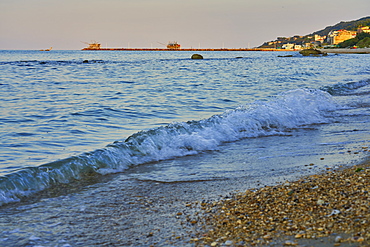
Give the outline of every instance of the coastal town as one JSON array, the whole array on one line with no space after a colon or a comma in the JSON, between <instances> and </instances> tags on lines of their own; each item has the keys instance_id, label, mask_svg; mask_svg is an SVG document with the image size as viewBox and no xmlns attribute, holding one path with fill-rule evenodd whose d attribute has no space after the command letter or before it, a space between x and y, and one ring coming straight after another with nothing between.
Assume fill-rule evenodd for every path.
<instances>
[{"instance_id":1,"label":"coastal town","mask_svg":"<svg viewBox=\"0 0 370 247\"><path fill-rule=\"evenodd\" d=\"M340 44L348 40L356 38L360 34L370 34L370 26L359 27L356 31L347 30L343 29L330 31L327 35L322 35L316 34L304 36L282 37L278 37L275 41L266 42L258 48L273 48L277 49L298 50L310 48L317 48L321 47L328 48L337 48L339 44Z\"/></svg>"}]
</instances>

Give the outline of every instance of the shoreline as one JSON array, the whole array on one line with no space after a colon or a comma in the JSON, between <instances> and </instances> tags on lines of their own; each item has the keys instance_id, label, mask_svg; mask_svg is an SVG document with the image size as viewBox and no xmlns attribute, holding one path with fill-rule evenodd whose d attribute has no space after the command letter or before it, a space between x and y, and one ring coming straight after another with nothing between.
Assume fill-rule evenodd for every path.
<instances>
[{"instance_id":1,"label":"shoreline","mask_svg":"<svg viewBox=\"0 0 370 247\"><path fill-rule=\"evenodd\" d=\"M332 246L370 246L370 208L369 204L370 182L370 158L356 165L336 169L331 169L312 175L301 177L296 180L255 189L249 189L230 198L202 205L203 216L199 225L202 229L196 238L191 239L196 246L319 246L325 247ZM369 147L362 147L364 152L370 152Z\"/></svg>"},{"instance_id":2,"label":"shoreline","mask_svg":"<svg viewBox=\"0 0 370 247\"><path fill-rule=\"evenodd\" d=\"M330 53L347 54L370 54L370 48L363 48L351 49L347 49L341 48L343 49L338 48L336 49L317 49L321 51L321 52Z\"/></svg>"},{"instance_id":3,"label":"shoreline","mask_svg":"<svg viewBox=\"0 0 370 247\"><path fill-rule=\"evenodd\" d=\"M288 180L291 188L295 182L303 177L314 177L325 172L336 170L336 165L325 166L307 165L302 161L302 165L285 170L268 173L251 175L234 179L220 179L200 181L166 182L128 178L125 173L102 177L102 181L96 181L90 186L71 185L66 188L62 187L59 192L50 190L44 192L32 202L28 201L2 207L0 212L3 220L2 225L8 230L3 232L3 237L19 239L18 230L33 232L34 226L38 227L39 231L51 228L59 234L51 236L57 240L61 238L74 245L103 245L126 246L206 246L211 246L212 242L205 242L209 228L205 227L204 223L217 208L210 205L223 206L233 201L244 191L263 191L268 187L274 187L285 186ZM367 156L368 151L356 149L346 153L362 159ZM306 239L302 238L298 241L306 241L310 244L305 246L318 246L322 239ZM25 221L29 222L23 227L13 228L12 223L6 220L10 218L15 222ZM215 246L224 246L234 239L222 239L224 231ZM352 167L360 162L341 163L346 167ZM320 246L333 246L335 236L328 239L329 244ZM18 212L19 208L27 209L27 218L23 215L22 210ZM283 238L276 246L280 246L288 240ZM270 247L276 239L268 239ZM254 246L248 243L243 246ZM231 246L239 246L233 243ZM215 222L222 218L218 217ZM341 235L345 241L345 236Z\"/></svg>"},{"instance_id":4,"label":"shoreline","mask_svg":"<svg viewBox=\"0 0 370 247\"><path fill-rule=\"evenodd\" d=\"M177 49L157 48L101 48L97 49L83 48L82 51L174 51L178 52L185 51L297 51L299 50L287 49L282 49L262 48L185 48Z\"/></svg>"}]
</instances>

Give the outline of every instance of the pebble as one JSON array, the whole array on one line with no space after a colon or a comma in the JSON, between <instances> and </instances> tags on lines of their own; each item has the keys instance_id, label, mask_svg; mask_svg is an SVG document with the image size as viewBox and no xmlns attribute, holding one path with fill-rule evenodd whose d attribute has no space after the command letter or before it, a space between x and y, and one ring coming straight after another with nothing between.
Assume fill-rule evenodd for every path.
<instances>
[{"instance_id":1,"label":"pebble","mask_svg":"<svg viewBox=\"0 0 370 247\"><path fill-rule=\"evenodd\" d=\"M318 200L317 201L317 205L320 205L321 206L325 204L325 201L320 199Z\"/></svg>"},{"instance_id":2,"label":"pebble","mask_svg":"<svg viewBox=\"0 0 370 247\"><path fill-rule=\"evenodd\" d=\"M295 235L295 238L298 239L303 237L303 234L299 234L299 233Z\"/></svg>"},{"instance_id":3,"label":"pebble","mask_svg":"<svg viewBox=\"0 0 370 247\"><path fill-rule=\"evenodd\" d=\"M229 240L227 240L224 244L227 246L231 246L233 243L233 241Z\"/></svg>"},{"instance_id":4,"label":"pebble","mask_svg":"<svg viewBox=\"0 0 370 247\"><path fill-rule=\"evenodd\" d=\"M284 242L284 246L294 246L298 245L298 243L288 240Z\"/></svg>"},{"instance_id":5,"label":"pebble","mask_svg":"<svg viewBox=\"0 0 370 247\"><path fill-rule=\"evenodd\" d=\"M363 242L365 240L364 237L359 237L357 240L357 242Z\"/></svg>"},{"instance_id":6,"label":"pebble","mask_svg":"<svg viewBox=\"0 0 370 247\"><path fill-rule=\"evenodd\" d=\"M342 241L342 237L340 236L336 236L335 241L336 243L340 243Z\"/></svg>"},{"instance_id":7,"label":"pebble","mask_svg":"<svg viewBox=\"0 0 370 247\"><path fill-rule=\"evenodd\" d=\"M271 235L268 234L262 237L265 239L269 239L267 240L272 239Z\"/></svg>"}]
</instances>

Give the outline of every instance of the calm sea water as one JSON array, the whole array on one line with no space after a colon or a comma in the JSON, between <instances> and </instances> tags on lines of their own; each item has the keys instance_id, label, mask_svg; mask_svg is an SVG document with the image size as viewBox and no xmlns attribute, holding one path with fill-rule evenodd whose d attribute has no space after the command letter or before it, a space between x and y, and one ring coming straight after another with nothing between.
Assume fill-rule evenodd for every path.
<instances>
[{"instance_id":1,"label":"calm sea water","mask_svg":"<svg viewBox=\"0 0 370 247\"><path fill-rule=\"evenodd\" d=\"M324 57L303 57L296 53L250 52L202 52L204 60L190 60L192 52L135 52L53 51L49 52L31 51L0 51L0 108L0 204L4 207L0 235L6 244L23 245L67 246L92 241L90 236L80 237L67 232L62 219L45 223L45 219L51 219L54 214L65 214L73 208L77 210L72 218L79 218L84 203L90 204L91 186L96 190L93 201L103 202L107 192L140 190L131 183L154 183L163 190L168 182L173 183L233 180L250 177L277 177L281 174L288 174L312 162L320 169L358 162L368 155L364 148L370 144L369 118L370 114L370 56L358 54L332 55ZM83 192L67 192L67 202L53 191L64 186L79 187ZM35 233L34 226L44 229L52 225L54 231L41 230ZM34 200L35 196L45 192L41 199ZM70 197L78 197L78 207ZM294 57L277 57L293 53ZM103 183L111 184L107 189ZM56 201L65 203L55 205Z\"/></svg>"}]
</instances>

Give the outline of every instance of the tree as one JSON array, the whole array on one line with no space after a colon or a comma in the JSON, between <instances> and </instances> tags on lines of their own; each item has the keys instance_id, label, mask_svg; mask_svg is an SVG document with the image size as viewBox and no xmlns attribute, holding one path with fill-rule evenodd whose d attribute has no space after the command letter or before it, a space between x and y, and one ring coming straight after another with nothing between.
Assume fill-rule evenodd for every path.
<instances>
[{"instance_id":1,"label":"tree","mask_svg":"<svg viewBox=\"0 0 370 247\"><path fill-rule=\"evenodd\" d=\"M364 39L360 40L357 44L358 47L361 48L370 48L370 37L365 37Z\"/></svg>"}]
</instances>

